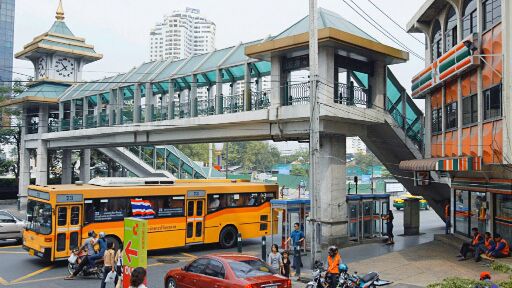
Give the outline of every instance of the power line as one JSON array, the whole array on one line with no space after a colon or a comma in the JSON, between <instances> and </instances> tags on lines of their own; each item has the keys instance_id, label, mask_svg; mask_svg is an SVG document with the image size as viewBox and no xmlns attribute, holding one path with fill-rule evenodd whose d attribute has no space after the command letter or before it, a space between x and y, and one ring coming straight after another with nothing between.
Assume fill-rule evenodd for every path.
<instances>
[{"instance_id":1,"label":"power line","mask_svg":"<svg viewBox=\"0 0 512 288\"><path fill-rule=\"evenodd\" d=\"M422 44L425 45L425 42L417 38L411 34L407 32L404 28L391 17L379 7L371 0L368 0L371 4L383 14L397 26L403 31L407 33L409 36L417 41Z\"/></svg>"}]
</instances>

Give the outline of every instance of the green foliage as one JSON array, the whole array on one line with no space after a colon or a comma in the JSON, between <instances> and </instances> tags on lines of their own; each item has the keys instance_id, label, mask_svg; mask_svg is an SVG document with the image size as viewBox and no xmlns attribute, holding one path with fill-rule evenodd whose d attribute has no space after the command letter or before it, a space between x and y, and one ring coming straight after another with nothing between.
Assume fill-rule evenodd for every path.
<instances>
[{"instance_id":1,"label":"green foliage","mask_svg":"<svg viewBox=\"0 0 512 288\"><path fill-rule=\"evenodd\" d=\"M457 277L452 277L444 279L440 282L428 285L427 288L473 288L478 285L481 285L481 287L485 287L485 283L480 281L468 279L465 279Z\"/></svg>"},{"instance_id":2,"label":"green foliage","mask_svg":"<svg viewBox=\"0 0 512 288\"><path fill-rule=\"evenodd\" d=\"M493 262L492 264L491 262L491 268L495 271L501 272L504 273L511 273L512 271L512 266L502 263Z\"/></svg>"},{"instance_id":3,"label":"green foliage","mask_svg":"<svg viewBox=\"0 0 512 288\"><path fill-rule=\"evenodd\" d=\"M294 176L308 176L309 172L307 167L304 165L292 165L292 170L291 168L290 174Z\"/></svg>"}]
</instances>

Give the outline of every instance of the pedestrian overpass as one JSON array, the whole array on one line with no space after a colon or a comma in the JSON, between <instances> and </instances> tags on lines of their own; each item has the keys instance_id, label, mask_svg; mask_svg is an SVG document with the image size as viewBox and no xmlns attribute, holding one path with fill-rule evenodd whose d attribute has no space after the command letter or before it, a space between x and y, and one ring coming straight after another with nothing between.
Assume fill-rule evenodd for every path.
<instances>
[{"instance_id":1,"label":"pedestrian overpass","mask_svg":"<svg viewBox=\"0 0 512 288\"><path fill-rule=\"evenodd\" d=\"M27 176L28 150L37 149L37 184L46 185L48 168L45 160L49 150L83 149L84 168L87 172L87 151L92 148L98 149L133 170L149 172L148 168L137 167L137 160L147 155L124 147L259 140L288 141L308 141L310 133L310 85L306 74L309 64L308 16L277 35L176 61L158 61L145 63L126 73L87 83L74 83L50 82L43 79L32 84L28 89L8 105L21 105L24 110L24 120L22 164L20 195L26 195ZM320 154L320 174L325 176L320 193L320 221L328 227L321 232L325 243L337 243L344 240L339 235L346 235L346 144L345 137L359 136L383 164L411 193L424 196L439 215L443 215L441 206L449 199L449 185L437 183L424 187L415 186L411 174L398 169L400 161L423 158L423 115L387 66L408 61L408 53L382 44L336 13L319 8L319 44ZM206 97L198 97L198 89L207 89Z\"/></svg>"}]
</instances>

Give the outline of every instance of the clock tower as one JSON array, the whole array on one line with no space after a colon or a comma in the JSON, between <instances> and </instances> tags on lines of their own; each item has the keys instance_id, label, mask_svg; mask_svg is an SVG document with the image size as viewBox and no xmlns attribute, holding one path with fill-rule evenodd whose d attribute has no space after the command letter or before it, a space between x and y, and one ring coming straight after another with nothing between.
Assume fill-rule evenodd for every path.
<instances>
[{"instance_id":1,"label":"clock tower","mask_svg":"<svg viewBox=\"0 0 512 288\"><path fill-rule=\"evenodd\" d=\"M25 45L22 51L15 55L17 59L29 60L33 63L35 70L34 78L36 82L53 82L70 83L81 81L83 68L86 64L102 59L102 55L95 52L94 46L86 43L84 38L77 37L73 34L64 21L64 12L62 4L62 0L59 0L59 5L55 16L56 20L48 32L42 34L34 38L33 41Z\"/></svg>"}]
</instances>

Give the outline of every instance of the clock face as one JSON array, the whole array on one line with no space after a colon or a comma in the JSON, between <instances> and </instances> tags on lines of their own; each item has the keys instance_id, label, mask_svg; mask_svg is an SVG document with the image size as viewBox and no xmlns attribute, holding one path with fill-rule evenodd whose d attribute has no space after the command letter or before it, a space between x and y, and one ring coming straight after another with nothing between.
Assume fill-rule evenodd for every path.
<instances>
[{"instance_id":1,"label":"clock face","mask_svg":"<svg viewBox=\"0 0 512 288\"><path fill-rule=\"evenodd\" d=\"M68 78L72 76L74 72L74 65L73 60L65 57L61 57L56 60L54 67L56 74L64 78Z\"/></svg>"},{"instance_id":2,"label":"clock face","mask_svg":"<svg viewBox=\"0 0 512 288\"><path fill-rule=\"evenodd\" d=\"M39 58L39 59L37 63L37 69L39 77L42 78L46 76L47 65L46 64L46 59L44 58Z\"/></svg>"}]
</instances>

